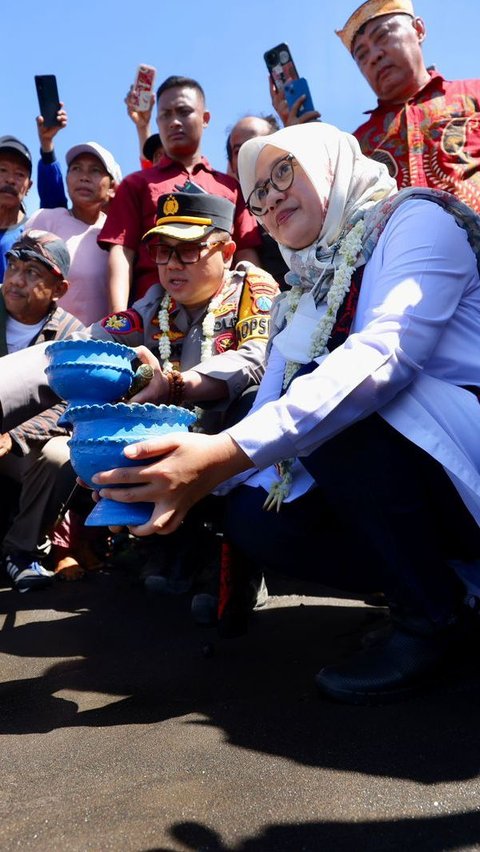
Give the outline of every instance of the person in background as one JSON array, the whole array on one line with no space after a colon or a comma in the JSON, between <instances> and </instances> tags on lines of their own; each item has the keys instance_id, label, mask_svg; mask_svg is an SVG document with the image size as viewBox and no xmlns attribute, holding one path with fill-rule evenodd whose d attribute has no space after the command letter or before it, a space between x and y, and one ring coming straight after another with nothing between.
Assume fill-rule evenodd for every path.
<instances>
[{"instance_id":1,"label":"person in background","mask_svg":"<svg viewBox=\"0 0 480 852\"><path fill-rule=\"evenodd\" d=\"M150 129L151 125L151 118L155 102L155 96L152 92L150 106L148 110L138 110L133 96L134 88L132 84L125 98L125 103L127 107L127 114L135 125L138 137L140 164L142 169L147 169L156 164L160 160L164 153L159 134L158 133L152 134Z\"/></svg>"},{"instance_id":2,"label":"person in background","mask_svg":"<svg viewBox=\"0 0 480 852\"><path fill-rule=\"evenodd\" d=\"M238 154L243 143L249 139L258 136L267 135L279 129L279 125L274 115L262 116L255 116L247 115L240 119L232 128L227 138L226 147L228 162L228 173L238 179ZM277 244L259 223L262 244L259 249L260 265L270 273L278 283L281 290L285 289L284 277L289 270L282 257Z\"/></svg>"},{"instance_id":3,"label":"person in background","mask_svg":"<svg viewBox=\"0 0 480 852\"><path fill-rule=\"evenodd\" d=\"M352 592L381 591L390 608L390 629L348 658L321 668L315 682L322 695L343 703L380 703L401 698L429 686L471 650L470 615L456 565L459 560L475 565L479 576L480 529L480 217L451 194L432 189L409 188L399 192L385 166L362 155L356 138L327 124L316 121L245 142L239 154L240 182L249 207L276 239L289 266L290 291L279 296L274 305L267 366L251 412L244 419L216 435L180 434L147 440L125 448L125 456L142 464L97 474L94 478L100 496L124 502L143 500L156 503L149 523L130 529L136 535L169 534L179 527L187 511L207 494L229 492L224 531L240 560L257 559L272 571L308 575L327 586ZM299 560L299 541L308 559Z\"/></svg>"},{"instance_id":4,"label":"person in background","mask_svg":"<svg viewBox=\"0 0 480 852\"><path fill-rule=\"evenodd\" d=\"M174 192L186 188L214 193L227 198L236 205L234 239L237 247L235 261L248 260L259 265L258 250L261 241L257 224L245 206L238 183L235 179L213 169L201 152L202 135L210 119L210 114L206 108L204 91L197 81L184 77L170 76L157 89L157 123L165 154L155 166L132 173L124 178L108 211L107 219L98 239L99 245L108 251L110 304L113 311L125 310L134 299L140 298L157 279L157 270L141 238L154 225L158 197L167 192Z\"/></svg>"},{"instance_id":5,"label":"person in background","mask_svg":"<svg viewBox=\"0 0 480 852\"><path fill-rule=\"evenodd\" d=\"M48 586L54 575L42 562L43 544L54 523L61 505L74 485L75 477L69 462L68 432L57 423L65 408L65 404L59 404L0 435L0 474L20 484L19 498L2 541L2 564L14 588L21 592ZM26 230L7 251L7 263L0 295L0 365L8 354L44 343L60 340L84 329L81 322L57 305L68 288L69 256L65 243L54 234L38 230Z\"/></svg>"},{"instance_id":6,"label":"person in background","mask_svg":"<svg viewBox=\"0 0 480 852\"><path fill-rule=\"evenodd\" d=\"M32 160L30 151L20 140L13 136L7 135L0 137L0 280L3 280L6 267L6 256L14 242L18 239L25 227L27 219L24 201L32 185L31 175L32 169Z\"/></svg>"},{"instance_id":7,"label":"person in background","mask_svg":"<svg viewBox=\"0 0 480 852\"><path fill-rule=\"evenodd\" d=\"M37 165L37 188L39 196L40 208L68 207L68 201L65 190L61 169L54 150L54 139L58 132L66 127L68 122L68 117L63 103L60 103L60 109L57 115L57 124L51 127L46 127L42 114L36 117L37 130L40 143L40 158Z\"/></svg>"},{"instance_id":8,"label":"person in background","mask_svg":"<svg viewBox=\"0 0 480 852\"><path fill-rule=\"evenodd\" d=\"M364 154L385 164L400 189L411 186L431 187L450 192L480 213L480 79L447 81L435 67L426 67L422 50L427 31L424 21L415 15L412 0L368 0L353 12L342 29L335 31L378 98L378 104L366 120L354 133ZM284 102L274 93L284 124L296 123L296 105L289 113ZM302 119L309 121L309 113Z\"/></svg>"},{"instance_id":9,"label":"person in background","mask_svg":"<svg viewBox=\"0 0 480 852\"><path fill-rule=\"evenodd\" d=\"M60 301L61 306L78 318L86 325L90 325L108 312L108 297L107 286L108 270L107 255L98 247L97 238L106 219L105 207L114 195L121 178L120 169L111 152L96 142L88 142L73 146L66 153L67 174L66 181L71 204L71 208L40 209L28 219L27 226L48 230L59 235L66 243L71 257L70 276L70 285Z\"/></svg>"},{"instance_id":10,"label":"person in background","mask_svg":"<svg viewBox=\"0 0 480 852\"><path fill-rule=\"evenodd\" d=\"M164 149L160 137L158 133L154 133L149 136L145 142L142 151L143 156L142 167L144 168L148 168L158 163L164 155Z\"/></svg>"},{"instance_id":11,"label":"person in background","mask_svg":"<svg viewBox=\"0 0 480 852\"><path fill-rule=\"evenodd\" d=\"M227 138L226 147L229 174L232 174L238 181L238 155L241 145L247 140L256 136L267 135L279 129L279 125L277 119L272 115L263 116L247 115L239 119L232 127Z\"/></svg>"}]
</instances>

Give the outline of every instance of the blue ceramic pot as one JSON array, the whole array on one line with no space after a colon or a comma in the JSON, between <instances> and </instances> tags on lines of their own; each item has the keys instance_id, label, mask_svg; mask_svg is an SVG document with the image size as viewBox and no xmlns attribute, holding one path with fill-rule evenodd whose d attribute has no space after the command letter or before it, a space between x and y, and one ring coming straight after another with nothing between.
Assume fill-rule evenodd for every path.
<instances>
[{"instance_id":1,"label":"blue ceramic pot","mask_svg":"<svg viewBox=\"0 0 480 852\"><path fill-rule=\"evenodd\" d=\"M45 371L50 386L60 398L67 401L68 405L59 422L63 424L71 422L69 412L72 407L97 403L113 402L123 397L129 389L134 374L131 365L135 357L134 349L112 341L90 340L65 340L52 343L45 350L50 362Z\"/></svg>"},{"instance_id":2,"label":"blue ceramic pot","mask_svg":"<svg viewBox=\"0 0 480 852\"><path fill-rule=\"evenodd\" d=\"M113 468L137 466L146 462L127 459L123 454L124 447L147 438L180 431L185 432L195 420L195 415L186 409L175 406L119 403L119 404L92 405L71 407L70 418L73 425L73 434L69 442L71 462L76 474L93 489L92 477L95 473ZM112 526L135 525L146 523L152 514L153 503L120 503L106 498L99 501L84 523L88 526Z\"/></svg>"}]
</instances>

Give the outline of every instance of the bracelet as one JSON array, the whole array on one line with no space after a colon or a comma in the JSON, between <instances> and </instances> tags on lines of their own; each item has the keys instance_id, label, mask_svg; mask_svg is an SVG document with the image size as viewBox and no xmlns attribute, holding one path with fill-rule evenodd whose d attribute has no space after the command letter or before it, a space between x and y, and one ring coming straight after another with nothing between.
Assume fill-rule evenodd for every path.
<instances>
[{"instance_id":1,"label":"bracelet","mask_svg":"<svg viewBox=\"0 0 480 852\"><path fill-rule=\"evenodd\" d=\"M176 370L172 370L166 373L169 384L168 396L167 401L167 405L181 405L184 395L185 385L182 373Z\"/></svg>"}]
</instances>

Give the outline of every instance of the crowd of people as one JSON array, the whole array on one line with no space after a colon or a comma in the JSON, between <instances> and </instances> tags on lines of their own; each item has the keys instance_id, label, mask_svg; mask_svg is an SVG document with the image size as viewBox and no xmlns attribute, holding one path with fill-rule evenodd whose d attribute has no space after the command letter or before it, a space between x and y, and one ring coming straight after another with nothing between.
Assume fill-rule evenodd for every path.
<instances>
[{"instance_id":1,"label":"crowd of people","mask_svg":"<svg viewBox=\"0 0 480 852\"><path fill-rule=\"evenodd\" d=\"M238 629L250 611L266 602L265 570L308 576L331 588L357 594L380 593L391 614L390 628L345 662L323 668L315 677L320 694L341 702L373 703L411 694L452 662L476 629L480 595L480 234L480 80L447 81L424 61L425 22L416 16L411 0L366 0L336 32L378 98L378 105L353 135L330 125L316 112L300 112L304 96L289 108L279 87L268 81L274 114L241 117L226 139L227 172L217 171L201 153L202 134L210 119L204 89L194 78L166 77L145 112L138 112L131 88L124 101L138 136L140 169L123 177L113 154L96 141L76 143L66 153L66 189L54 151L54 136L68 124L62 103L54 130L36 119L41 150L38 172L39 210L27 219L23 202L31 185L32 159L28 146L12 135L0 137L0 310L2 343L0 473L19 483L2 542L3 565L14 588L23 592L50 584L55 576L75 577L102 560L86 547L81 531L86 510L68 458L68 426L60 420L64 405L49 387L44 373L47 341L74 336L121 342L135 349L137 363L151 366L152 379L132 400L194 407L198 421L189 432L127 446L125 456L144 463L97 474L98 495L122 502L143 500L155 506L149 523L129 529L133 541L144 542L144 586L166 595L193 591L192 614L200 622ZM158 133L150 132L156 105ZM298 552L310 554L304 566Z\"/></svg>"}]
</instances>

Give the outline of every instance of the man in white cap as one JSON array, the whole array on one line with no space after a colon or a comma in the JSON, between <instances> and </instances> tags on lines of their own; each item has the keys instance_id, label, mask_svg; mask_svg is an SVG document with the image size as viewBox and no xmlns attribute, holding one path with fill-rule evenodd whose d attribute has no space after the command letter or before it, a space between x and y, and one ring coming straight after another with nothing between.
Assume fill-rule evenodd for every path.
<instances>
[{"instance_id":1,"label":"man in white cap","mask_svg":"<svg viewBox=\"0 0 480 852\"><path fill-rule=\"evenodd\" d=\"M480 213L480 79L447 81L436 69L426 67L422 50L427 31L424 21L415 15L412 0L367 0L353 12L342 29L335 31L378 98L378 105L370 114L366 122L354 131L364 154L385 164L401 189L410 186L423 186L449 191ZM279 98L275 98L275 105L286 125L296 123L295 108L289 112ZM314 117L306 113L303 122Z\"/></svg>"}]
</instances>

